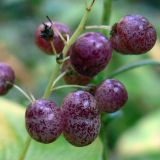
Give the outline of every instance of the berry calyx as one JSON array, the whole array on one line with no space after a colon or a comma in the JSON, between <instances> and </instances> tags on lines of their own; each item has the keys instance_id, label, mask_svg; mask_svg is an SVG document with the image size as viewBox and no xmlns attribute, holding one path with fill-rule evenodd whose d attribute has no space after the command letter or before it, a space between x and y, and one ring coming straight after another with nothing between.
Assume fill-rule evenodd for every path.
<instances>
[{"instance_id":1,"label":"berry calyx","mask_svg":"<svg viewBox=\"0 0 160 160\"><path fill-rule=\"evenodd\" d=\"M70 51L70 57L71 63L74 69L79 73L86 76L92 77L94 76L104 69L109 62L111 58L112 54L112 49L110 41L100 33L92 32L87 32L79 37L72 46L69 51Z\"/></svg>"},{"instance_id":2,"label":"berry calyx","mask_svg":"<svg viewBox=\"0 0 160 160\"><path fill-rule=\"evenodd\" d=\"M15 81L15 74L13 70L9 65L4 63L0 63L0 95L5 95L12 87Z\"/></svg>"},{"instance_id":3,"label":"berry calyx","mask_svg":"<svg viewBox=\"0 0 160 160\"><path fill-rule=\"evenodd\" d=\"M128 15L126 16L125 16L117 23L113 26L111 33L111 37L110 39L112 43L112 47L118 52L122 53L123 54L136 54L136 55L145 53L151 49L154 45L156 41L157 37L156 31L152 24L144 17L139 15Z\"/></svg>"},{"instance_id":4,"label":"berry calyx","mask_svg":"<svg viewBox=\"0 0 160 160\"><path fill-rule=\"evenodd\" d=\"M65 24L58 22L52 22L52 23L49 21L38 26L37 30L36 28L35 38L35 42L39 48L47 54L52 55L54 54L53 51L50 41L52 41L54 45L55 49L57 53L61 53L65 45L63 41L57 32L54 28L55 27L63 37L65 39L66 39L66 35L70 35L71 34L70 30Z\"/></svg>"},{"instance_id":5,"label":"berry calyx","mask_svg":"<svg viewBox=\"0 0 160 160\"><path fill-rule=\"evenodd\" d=\"M97 136L99 132L100 128L100 118L96 102L95 98L89 93L84 91L77 91L72 93L71 93L67 96L65 98L63 102L62 107L64 118L64 129L63 134L67 141L76 146L85 146L93 142Z\"/></svg>"},{"instance_id":6,"label":"berry calyx","mask_svg":"<svg viewBox=\"0 0 160 160\"><path fill-rule=\"evenodd\" d=\"M126 103L128 99L128 95L127 91L125 87L120 81L113 79L106 79L101 85L97 87L97 89L95 93L95 96L97 103L100 112L106 112L110 113L114 112L118 110Z\"/></svg>"},{"instance_id":7,"label":"berry calyx","mask_svg":"<svg viewBox=\"0 0 160 160\"><path fill-rule=\"evenodd\" d=\"M57 108L56 104L52 101L42 99L38 99L38 100L32 102L28 107L25 114L25 118L26 128L30 136L37 141L43 143L50 143L57 139L62 132L63 128L63 124L62 113L60 109L61 108Z\"/></svg>"}]
</instances>

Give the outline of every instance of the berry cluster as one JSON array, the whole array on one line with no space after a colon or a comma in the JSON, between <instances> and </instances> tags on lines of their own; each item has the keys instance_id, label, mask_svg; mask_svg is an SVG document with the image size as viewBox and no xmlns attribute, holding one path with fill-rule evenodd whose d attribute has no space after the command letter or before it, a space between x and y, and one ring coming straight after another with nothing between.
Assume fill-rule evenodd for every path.
<instances>
[{"instance_id":1,"label":"berry cluster","mask_svg":"<svg viewBox=\"0 0 160 160\"><path fill-rule=\"evenodd\" d=\"M81 85L85 85L89 84L90 80L105 68L111 60L112 54L112 48L123 54L141 54L146 52L152 48L156 41L156 31L146 18L138 15L129 15L124 17L117 23L113 25L109 39L102 34L97 32L87 32L78 37L68 50L67 55L63 55L62 51L68 40L71 35L70 29L62 23L49 21L40 25L37 29L35 36L35 40L38 47L48 54L56 54L56 56L61 55L61 73L67 72L64 75L64 81L68 84ZM126 88L120 81L113 79L107 79L93 89L91 84L86 90L78 90L67 95L64 99L61 107L57 107L56 103L53 101L45 99L41 99L33 100L26 110L25 116L26 128L31 137L36 140L43 143L51 143L62 133L68 142L76 146L85 146L93 142L99 133L101 124L100 117L101 112L111 113L120 109L128 101L128 94ZM12 86L15 80L14 71L7 65L0 62L0 95L4 95Z\"/></svg>"}]
</instances>

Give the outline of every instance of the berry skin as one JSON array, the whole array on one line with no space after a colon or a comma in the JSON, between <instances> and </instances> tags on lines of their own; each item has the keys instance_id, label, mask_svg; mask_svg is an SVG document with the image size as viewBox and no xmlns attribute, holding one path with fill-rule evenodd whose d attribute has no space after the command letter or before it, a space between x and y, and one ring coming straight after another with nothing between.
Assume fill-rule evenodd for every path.
<instances>
[{"instance_id":1,"label":"berry skin","mask_svg":"<svg viewBox=\"0 0 160 160\"><path fill-rule=\"evenodd\" d=\"M118 23L113 26L111 33L111 37L110 39L112 43L112 47L118 52L122 53L123 54L136 54L134 55L142 54L150 50L154 45L156 41L157 37L156 31L152 24L144 17L139 15L128 15L124 17L118 22Z\"/></svg>"},{"instance_id":2,"label":"berry skin","mask_svg":"<svg viewBox=\"0 0 160 160\"><path fill-rule=\"evenodd\" d=\"M112 50L110 41L100 33L93 32L89 32L80 36L75 42L70 49L70 57L71 63L74 69L79 73L86 76L92 77L94 76L104 69L109 62L111 58L112 54Z\"/></svg>"},{"instance_id":3,"label":"berry skin","mask_svg":"<svg viewBox=\"0 0 160 160\"><path fill-rule=\"evenodd\" d=\"M64 47L64 44L57 32L55 31L53 25L55 26L58 31L62 34L65 39L66 39L66 34L71 35L70 30L67 26L62 23L57 22L53 22L51 29L53 29L54 33L53 34L53 43L57 53L61 53ZM52 50L51 43L50 45L50 41L44 38L42 38L42 32L43 32L45 28L44 24L42 24L36 29L35 38L35 42L39 48L47 54L52 55L54 54ZM45 23L49 28L51 25L51 24L49 21Z\"/></svg>"},{"instance_id":4,"label":"berry skin","mask_svg":"<svg viewBox=\"0 0 160 160\"><path fill-rule=\"evenodd\" d=\"M25 118L26 128L30 136L37 141L43 143L50 143L57 139L58 137L62 132L63 128L62 113L60 109L61 108L57 108L56 104L52 101L41 99L40 99L31 103L28 107L25 114Z\"/></svg>"},{"instance_id":5,"label":"berry skin","mask_svg":"<svg viewBox=\"0 0 160 160\"><path fill-rule=\"evenodd\" d=\"M106 112L110 113L114 112L118 110L127 102L128 98L128 94L126 89L125 88L125 87L120 81L112 79L107 79L99 86L98 86L96 91L95 96L97 103L100 112Z\"/></svg>"},{"instance_id":6,"label":"berry skin","mask_svg":"<svg viewBox=\"0 0 160 160\"><path fill-rule=\"evenodd\" d=\"M64 118L64 129L63 133L66 140L70 142L71 144L79 147L88 145L94 141L98 134L100 129L100 118L96 102L95 98L89 93L84 91L78 91L71 93L64 99L62 107Z\"/></svg>"},{"instance_id":7,"label":"berry skin","mask_svg":"<svg viewBox=\"0 0 160 160\"><path fill-rule=\"evenodd\" d=\"M63 71L68 70L67 74L64 76L64 81L68 84L74 84L81 85L85 85L89 83L91 79L91 77L84 76L75 71L71 65L70 61L68 60L64 62L62 66L62 72L65 72Z\"/></svg>"},{"instance_id":8,"label":"berry skin","mask_svg":"<svg viewBox=\"0 0 160 160\"><path fill-rule=\"evenodd\" d=\"M11 67L8 65L4 63L0 63L0 95L4 95L11 89L13 85L12 85L15 81L15 74Z\"/></svg>"}]
</instances>

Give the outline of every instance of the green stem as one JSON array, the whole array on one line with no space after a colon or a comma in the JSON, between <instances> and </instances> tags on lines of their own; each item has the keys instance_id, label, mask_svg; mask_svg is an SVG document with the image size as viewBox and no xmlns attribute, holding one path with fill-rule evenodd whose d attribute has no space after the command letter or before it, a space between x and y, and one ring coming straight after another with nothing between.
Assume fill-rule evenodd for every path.
<instances>
[{"instance_id":1,"label":"green stem","mask_svg":"<svg viewBox=\"0 0 160 160\"><path fill-rule=\"evenodd\" d=\"M111 26L103 25L95 25L93 26L86 26L85 29L100 29L109 30L110 31L111 30Z\"/></svg>"},{"instance_id":2,"label":"green stem","mask_svg":"<svg viewBox=\"0 0 160 160\"><path fill-rule=\"evenodd\" d=\"M133 69L147 65L160 65L160 61L148 60L143 60L138 62L137 62L123 66L118 69L114 71L112 71L114 72L107 77L111 78L114 77L122 73L130 70Z\"/></svg>"},{"instance_id":3,"label":"green stem","mask_svg":"<svg viewBox=\"0 0 160 160\"><path fill-rule=\"evenodd\" d=\"M65 58L70 47L74 42L83 30L87 21L88 17L89 14L96 0L92 0L92 2L90 6L86 8L86 10L84 14L78 27L68 42L69 43L66 43L64 48L62 52L64 55ZM58 74L59 70L59 64L56 63L54 67L54 69L52 73L48 84L45 90L43 97L45 99L49 98L50 94L51 96L52 89L52 85ZM25 143L25 146L23 150L21 155L20 156L19 160L24 160L25 157L31 141L31 139L32 138L28 137ZM54 53L54 48L52 48L53 50ZM62 87L61 85L60 87Z\"/></svg>"},{"instance_id":4,"label":"green stem","mask_svg":"<svg viewBox=\"0 0 160 160\"><path fill-rule=\"evenodd\" d=\"M59 86L52 89L52 91L55 90L53 91L65 88L71 88L71 87L75 88L88 89L88 87L87 86L75 85L61 85L63 86Z\"/></svg>"},{"instance_id":5,"label":"green stem","mask_svg":"<svg viewBox=\"0 0 160 160\"><path fill-rule=\"evenodd\" d=\"M26 140L24 148L18 160L24 160L26 156L26 154L30 145L31 141L32 140L30 136L28 136L27 140Z\"/></svg>"},{"instance_id":6,"label":"green stem","mask_svg":"<svg viewBox=\"0 0 160 160\"><path fill-rule=\"evenodd\" d=\"M81 33L84 29L85 27L85 25L87 21L89 14L90 13L93 6L95 2L95 0L93 0L90 6L86 8L85 12L80 22L80 23L75 31L68 42L67 45L66 44L62 52L64 54L64 58L66 56L68 51L70 47L75 41L77 38Z\"/></svg>"},{"instance_id":7,"label":"green stem","mask_svg":"<svg viewBox=\"0 0 160 160\"><path fill-rule=\"evenodd\" d=\"M103 0L103 7L102 20L102 24L105 25L109 25L110 23L111 12L112 4L112 0ZM106 31L103 30L102 32L107 36L108 35L108 31L104 30Z\"/></svg>"},{"instance_id":8,"label":"green stem","mask_svg":"<svg viewBox=\"0 0 160 160\"><path fill-rule=\"evenodd\" d=\"M52 91L51 87L52 89L52 85L54 81L57 77L59 70L59 66L56 62L54 68L54 69L52 73L48 84L44 93L43 99L44 98L45 99L49 98L50 95Z\"/></svg>"}]
</instances>

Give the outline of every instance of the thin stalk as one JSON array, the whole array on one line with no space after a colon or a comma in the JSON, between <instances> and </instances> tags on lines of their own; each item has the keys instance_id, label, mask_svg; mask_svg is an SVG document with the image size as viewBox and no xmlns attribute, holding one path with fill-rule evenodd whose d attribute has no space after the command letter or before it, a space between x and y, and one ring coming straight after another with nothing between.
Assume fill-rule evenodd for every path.
<instances>
[{"instance_id":1,"label":"thin stalk","mask_svg":"<svg viewBox=\"0 0 160 160\"><path fill-rule=\"evenodd\" d=\"M85 29L100 29L109 30L110 31L111 30L111 26L103 25L97 26L99 25L95 25L93 26L86 26Z\"/></svg>"},{"instance_id":2,"label":"thin stalk","mask_svg":"<svg viewBox=\"0 0 160 160\"><path fill-rule=\"evenodd\" d=\"M24 160L25 158L29 147L32 139L31 138L29 135L25 143L24 148L18 160Z\"/></svg>"},{"instance_id":3,"label":"thin stalk","mask_svg":"<svg viewBox=\"0 0 160 160\"><path fill-rule=\"evenodd\" d=\"M31 102L33 101L32 97L31 97L19 86L15 84L12 84L15 89L16 89L21 93Z\"/></svg>"},{"instance_id":4,"label":"thin stalk","mask_svg":"<svg viewBox=\"0 0 160 160\"><path fill-rule=\"evenodd\" d=\"M58 81L66 75L68 71L67 70L63 72L54 80L54 82L52 84L52 88L55 86Z\"/></svg>"},{"instance_id":5,"label":"thin stalk","mask_svg":"<svg viewBox=\"0 0 160 160\"><path fill-rule=\"evenodd\" d=\"M50 22L54 30L59 36L65 45L66 43L66 41L63 36L59 31L56 26L53 22L54 21L50 21L52 20L47 16L47 18Z\"/></svg>"},{"instance_id":6,"label":"thin stalk","mask_svg":"<svg viewBox=\"0 0 160 160\"><path fill-rule=\"evenodd\" d=\"M50 41L50 42L52 49L53 52L56 56L57 54L57 52L54 45L53 41Z\"/></svg>"},{"instance_id":7,"label":"thin stalk","mask_svg":"<svg viewBox=\"0 0 160 160\"><path fill-rule=\"evenodd\" d=\"M67 45L66 44L62 52L64 54L64 58L66 56L68 51L70 47L75 41L77 38L81 33L84 29L85 27L85 25L87 21L89 14L91 11L94 4L96 0L93 0L90 6L88 8L87 6L84 14L80 22L80 23L75 31L68 42Z\"/></svg>"},{"instance_id":8,"label":"thin stalk","mask_svg":"<svg viewBox=\"0 0 160 160\"><path fill-rule=\"evenodd\" d=\"M61 85L63 86L59 86L52 89L52 91L55 90L53 91L65 88L77 88L84 89L88 89L88 87L87 86L75 85Z\"/></svg>"},{"instance_id":9,"label":"thin stalk","mask_svg":"<svg viewBox=\"0 0 160 160\"><path fill-rule=\"evenodd\" d=\"M51 96L52 88L51 90L52 86L52 85L54 81L57 77L59 70L59 65L56 63L54 67L54 69L52 73L48 84L45 90L43 97L45 99L49 98L50 94Z\"/></svg>"},{"instance_id":10,"label":"thin stalk","mask_svg":"<svg viewBox=\"0 0 160 160\"><path fill-rule=\"evenodd\" d=\"M160 65L160 61L150 60L143 60L141 61L140 61L130 64L123 66L112 72L112 74L111 74L107 77L112 78L120 74L133 69L141 67L147 65Z\"/></svg>"},{"instance_id":11,"label":"thin stalk","mask_svg":"<svg viewBox=\"0 0 160 160\"><path fill-rule=\"evenodd\" d=\"M111 12L112 6L112 0L103 0L103 7L102 20L102 24L105 25L109 25L110 23ZM108 34L108 32L103 30L102 32L107 36Z\"/></svg>"}]
</instances>

